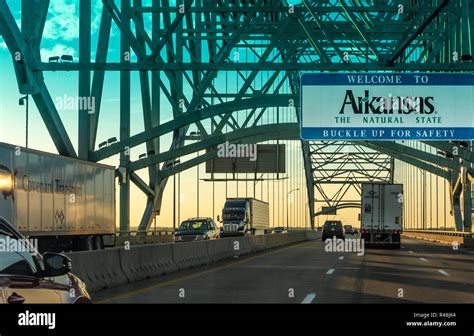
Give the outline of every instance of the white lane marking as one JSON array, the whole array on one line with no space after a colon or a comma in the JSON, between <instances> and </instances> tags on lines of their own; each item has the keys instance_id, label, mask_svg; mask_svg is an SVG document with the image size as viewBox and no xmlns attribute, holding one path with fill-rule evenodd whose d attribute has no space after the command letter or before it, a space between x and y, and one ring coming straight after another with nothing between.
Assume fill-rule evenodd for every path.
<instances>
[{"instance_id":1,"label":"white lane marking","mask_svg":"<svg viewBox=\"0 0 474 336\"><path fill-rule=\"evenodd\" d=\"M263 269L291 269L300 270L317 271L323 269L328 269L324 266L301 266L279 265L272 266L268 265L239 265L238 268L250 268L254 269L258 268ZM359 270L363 267L344 267L342 266L337 268L340 270ZM404 268L403 271L424 271L424 268ZM368 272L380 272L376 269L373 269L369 266L365 268Z\"/></svg>"},{"instance_id":2,"label":"white lane marking","mask_svg":"<svg viewBox=\"0 0 474 336\"><path fill-rule=\"evenodd\" d=\"M330 275L334 273L335 269L330 269L325 273L328 275Z\"/></svg>"},{"instance_id":3,"label":"white lane marking","mask_svg":"<svg viewBox=\"0 0 474 336\"><path fill-rule=\"evenodd\" d=\"M425 261L426 261L428 260L422 257L420 257L420 260Z\"/></svg>"},{"instance_id":4,"label":"white lane marking","mask_svg":"<svg viewBox=\"0 0 474 336\"><path fill-rule=\"evenodd\" d=\"M316 296L316 294L315 293L311 293L307 295L301 303L304 304L309 304L313 301Z\"/></svg>"},{"instance_id":5,"label":"white lane marking","mask_svg":"<svg viewBox=\"0 0 474 336\"><path fill-rule=\"evenodd\" d=\"M474 251L470 251L463 249L458 249L459 251L466 252L472 254L474 254Z\"/></svg>"},{"instance_id":6,"label":"white lane marking","mask_svg":"<svg viewBox=\"0 0 474 336\"><path fill-rule=\"evenodd\" d=\"M414 252L410 250L411 251L407 251L411 254L415 253Z\"/></svg>"},{"instance_id":7,"label":"white lane marking","mask_svg":"<svg viewBox=\"0 0 474 336\"><path fill-rule=\"evenodd\" d=\"M343 260L344 258L344 256L341 256L340 255L339 260Z\"/></svg>"},{"instance_id":8,"label":"white lane marking","mask_svg":"<svg viewBox=\"0 0 474 336\"><path fill-rule=\"evenodd\" d=\"M449 275L446 271L440 269L440 270L437 271L446 276L450 276Z\"/></svg>"}]
</instances>

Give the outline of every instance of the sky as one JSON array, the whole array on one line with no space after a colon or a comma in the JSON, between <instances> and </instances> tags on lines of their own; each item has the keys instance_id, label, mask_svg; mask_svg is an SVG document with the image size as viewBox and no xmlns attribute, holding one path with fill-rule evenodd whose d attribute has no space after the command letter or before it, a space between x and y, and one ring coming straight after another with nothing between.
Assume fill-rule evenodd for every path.
<instances>
[{"instance_id":1,"label":"sky","mask_svg":"<svg viewBox=\"0 0 474 336\"><path fill-rule=\"evenodd\" d=\"M266 174L263 182L256 183L256 197L270 202L270 213L273 226L285 226L286 203L285 195L290 189L299 188L295 193L295 205L290 206L290 218L300 225L308 224L307 200L301 151L299 142L287 143L287 164L290 172L283 175L287 180L275 181L273 174ZM50 56L72 55L77 62L78 52L79 36L78 0L52 0L50 6L41 46L41 59L47 63ZM24 106L17 105L20 96L10 54L0 35L0 142L25 145L25 115ZM199 215L217 218L226 197L253 196L253 182L228 183L226 188L224 183L213 183L200 180L199 185L200 198L199 205ZM110 72L106 74L97 141L99 143L111 137L119 137L119 73ZM179 175L180 184L178 205L179 209L178 222L189 217L197 216L197 168L193 168ZM65 96L76 97L78 90L78 77L76 72L48 72L43 74L52 99ZM58 153L33 102L30 106L29 129L29 147L53 153ZM132 73L131 114L131 135L143 132L143 122L138 73ZM170 179L164 195L163 209L157 221L157 226L171 227L173 223L173 179ZM74 146L77 150L77 137L78 120L77 109L59 109L58 111ZM138 226L145 204L145 196L132 183L131 192L131 227ZM100 1L92 0L92 59L94 59L102 6ZM114 23L109 48L109 61L118 61L119 40L120 34ZM342 218L344 222L358 226L357 213L356 209L347 209L340 212L337 217ZM172 116L170 106L163 97L161 109L161 123L171 120ZM20 25L20 1L6 0L15 19ZM225 82L221 73L216 81L227 86L229 92L233 92L243 81L237 79ZM140 154L146 151L144 146L138 146L131 151L131 161L136 160ZM170 141L170 135L162 137L161 150L167 151ZM119 163L116 155L102 162L116 167ZM200 179L211 177L205 174L203 164L199 168ZM143 179L147 181L147 170L138 173ZM324 216L319 219L320 224L333 216ZM295 121L294 116L288 116L286 121ZM290 5L301 1L289 1ZM145 24L151 20L145 16ZM184 93L190 98L189 90ZM350 197L358 196L353 193Z\"/></svg>"},{"instance_id":2,"label":"sky","mask_svg":"<svg viewBox=\"0 0 474 336\"><path fill-rule=\"evenodd\" d=\"M41 45L41 57L43 62L48 62L50 56L72 55L77 63L78 51L78 29L79 25L78 12L79 1L74 0L53 0L51 2ZM1 67L0 86L0 141L20 145L25 145L25 107L17 105L20 96L10 54L0 35L0 63ZM253 182L229 183L226 189L224 184L207 182L201 180L199 184L200 199L199 204L199 216L217 217L220 212L226 196L231 197L253 196ZM97 141L99 143L114 136L119 138L119 76L117 72L110 72L106 74ZM179 176L180 185L176 189L176 199L179 191L179 200L175 210L179 221L197 215L197 169L193 168ZM76 72L45 72L44 79L54 102L59 97L76 97L78 90L78 76ZM284 188L288 189L288 181L279 181L267 180L256 185L258 198L275 198L271 208L272 216L279 217L274 226L284 225ZM30 100L29 127L29 143L31 148L54 153L58 153L32 100ZM132 73L131 114L131 135L144 131L138 73ZM157 226L169 227L173 225L173 182L171 178L165 191L162 214L158 217ZM59 114L73 144L77 151L77 137L78 119L77 110L58 109ZM143 212L146 198L132 183L131 192L131 224L132 228L138 225ZM300 171L298 177L299 188L294 197L299 206L298 214L300 226L307 221L307 210L307 203L302 170L302 161L299 161ZM94 59L102 6L100 1L92 1L92 59ZM119 39L118 28L113 24L112 33L109 48L109 61L118 61ZM21 24L19 1L6 1L17 23ZM162 98L161 123L172 119L170 106L165 103L166 99ZM140 154L146 151L143 145L132 149L131 160L136 160ZM301 155L296 142L288 146L287 155ZM169 148L170 136L163 136L161 143L162 152ZM101 162L117 167L119 158L115 156ZM236 89L239 84L238 79L227 83L229 92ZM209 178L204 171L204 165L200 165L199 170L200 179ZM138 172L143 179L147 180L147 170ZM214 201L205 195L212 194L214 189ZM297 216L296 211L290 210L291 214ZM274 177L266 175L266 180ZM272 187L275 186L275 194Z\"/></svg>"}]
</instances>

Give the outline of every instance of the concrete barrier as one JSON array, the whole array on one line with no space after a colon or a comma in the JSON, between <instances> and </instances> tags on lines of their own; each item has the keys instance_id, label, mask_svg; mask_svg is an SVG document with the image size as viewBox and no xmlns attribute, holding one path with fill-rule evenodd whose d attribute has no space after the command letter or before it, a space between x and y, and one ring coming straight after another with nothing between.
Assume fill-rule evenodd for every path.
<instances>
[{"instance_id":1,"label":"concrete barrier","mask_svg":"<svg viewBox=\"0 0 474 336\"><path fill-rule=\"evenodd\" d=\"M286 244L290 244L289 239L290 236L288 236L292 234L288 233L286 234L277 234L273 235L273 241L272 243L273 247L278 247L282 246Z\"/></svg>"},{"instance_id":2,"label":"concrete barrier","mask_svg":"<svg viewBox=\"0 0 474 336\"><path fill-rule=\"evenodd\" d=\"M179 270L183 270L189 268L210 264L211 260L207 252L207 241L198 241L196 242L188 242L176 243L172 244L173 248L173 258Z\"/></svg>"},{"instance_id":3,"label":"concrete barrier","mask_svg":"<svg viewBox=\"0 0 474 336\"><path fill-rule=\"evenodd\" d=\"M86 251L68 253L67 256L71 258L72 264L72 273L76 275L85 282L89 291L93 292L107 288L123 285L128 282L127 278L123 272L120 261L120 253L118 248L113 248L104 250Z\"/></svg>"},{"instance_id":4,"label":"concrete barrier","mask_svg":"<svg viewBox=\"0 0 474 336\"><path fill-rule=\"evenodd\" d=\"M249 237L231 237L229 238L223 238L225 239L229 239L231 242L231 246L234 256L240 256L248 254L252 252L252 249L250 245Z\"/></svg>"},{"instance_id":5,"label":"concrete barrier","mask_svg":"<svg viewBox=\"0 0 474 336\"><path fill-rule=\"evenodd\" d=\"M118 247L124 246L125 242L129 242L131 246L132 245L158 244L163 243L172 243L174 239L174 235L140 235L136 236L117 236L115 242L115 246Z\"/></svg>"},{"instance_id":6,"label":"concrete barrier","mask_svg":"<svg viewBox=\"0 0 474 336\"><path fill-rule=\"evenodd\" d=\"M173 259L172 244L156 244L154 245L132 246L130 249L120 248L120 257L122 269L129 282L133 282L155 277L165 274L175 272L179 269Z\"/></svg>"},{"instance_id":7,"label":"concrete barrier","mask_svg":"<svg viewBox=\"0 0 474 336\"><path fill-rule=\"evenodd\" d=\"M314 240L321 237L322 233L321 231L307 231L305 232L306 240Z\"/></svg>"},{"instance_id":8,"label":"concrete barrier","mask_svg":"<svg viewBox=\"0 0 474 336\"><path fill-rule=\"evenodd\" d=\"M464 243L462 244L466 247L470 248L474 248L474 238L464 238Z\"/></svg>"},{"instance_id":9,"label":"concrete barrier","mask_svg":"<svg viewBox=\"0 0 474 336\"><path fill-rule=\"evenodd\" d=\"M250 246L252 252L259 252L264 250L270 246L269 242L268 244L269 239L267 239L273 235L267 234L267 235L263 235L253 236L248 237L249 242Z\"/></svg>"},{"instance_id":10,"label":"concrete barrier","mask_svg":"<svg viewBox=\"0 0 474 336\"><path fill-rule=\"evenodd\" d=\"M72 272L82 279L86 284L89 291L94 292L150 278L177 271L209 264L230 258L258 252L289 244L316 238L320 232L292 232L285 234L270 234L258 236L223 238L218 240L197 242L132 246L129 250L119 247L102 250L67 253L71 259L73 266Z\"/></svg>"},{"instance_id":11,"label":"concrete barrier","mask_svg":"<svg viewBox=\"0 0 474 336\"><path fill-rule=\"evenodd\" d=\"M230 258L234 256L232 249L231 243L230 239L220 239L216 240L206 241L207 254L212 262L216 262Z\"/></svg>"}]
</instances>

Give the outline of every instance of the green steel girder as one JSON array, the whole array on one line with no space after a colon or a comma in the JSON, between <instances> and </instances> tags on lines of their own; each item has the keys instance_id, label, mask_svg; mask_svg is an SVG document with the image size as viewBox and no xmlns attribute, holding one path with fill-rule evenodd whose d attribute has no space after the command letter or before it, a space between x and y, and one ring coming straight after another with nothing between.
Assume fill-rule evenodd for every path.
<instances>
[{"instance_id":1,"label":"green steel girder","mask_svg":"<svg viewBox=\"0 0 474 336\"><path fill-rule=\"evenodd\" d=\"M375 60L379 61L383 61L377 47L367 35L365 31L358 21L354 14L344 1L341 1L340 3L345 12L350 19L355 29L359 34L363 40L366 45L370 48L371 52L375 55L377 59Z\"/></svg>"},{"instance_id":2,"label":"green steel girder","mask_svg":"<svg viewBox=\"0 0 474 336\"><path fill-rule=\"evenodd\" d=\"M217 53L216 60L217 63L221 63L225 61L233 48L240 39L243 33L252 26L254 17L257 17L258 7L264 0L258 0L255 5L255 7L248 13L242 23L244 23L239 31L232 35L231 41L223 46L221 50ZM156 209L160 210L162 201L163 191L167 183L167 179L162 179L159 185L155 185L155 190L158 190L153 200L149 199L139 226L139 231L149 227L152 217L152 209L156 211ZM201 101L203 95L210 86L213 80L217 75L217 71L208 71L200 82L198 91L193 96L192 101L187 108L191 112L195 110ZM179 147L183 145L184 138L189 126L188 124L184 129L179 129L174 132L171 148L172 149ZM198 121L196 123L202 132L206 134L205 130ZM167 165L173 162L166 161L162 169L163 171Z\"/></svg>"},{"instance_id":3,"label":"green steel girder","mask_svg":"<svg viewBox=\"0 0 474 336\"><path fill-rule=\"evenodd\" d=\"M325 215L325 214L329 213L335 209L337 212L337 210L339 210L351 208L360 208L362 204L358 203L349 203L351 202L347 203L338 204L333 207L329 207L328 209L319 211L316 214L315 212L315 216ZM334 209L330 209L333 208L335 208Z\"/></svg>"},{"instance_id":4,"label":"green steel girder","mask_svg":"<svg viewBox=\"0 0 474 336\"><path fill-rule=\"evenodd\" d=\"M460 164L452 160L436 155L417 149L407 146L399 144L394 142L384 141L377 141L375 142L367 142L372 145L379 147L383 147L389 150L403 154L418 159L428 162L432 164L445 167L454 170L460 170Z\"/></svg>"},{"instance_id":5,"label":"green steel girder","mask_svg":"<svg viewBox=\"0 0 474 336\"><path fill-rule=\"evenodd\" d=\"M381 152L391 156L409 164L417 167L421 169L441 177L449 181L453 175L449 171L441 169L433 165L420 160L408 155L386 148L382 145L381 147L374 142L361 141L356 143L361 145Z\"/></svg>"},{"instance_id":6,"label":"green steel girder","mask_svg":"<svg viewBox=\"0 0 474 336\"><path fill-rule=\"evenodd\" d=\"M13 16L5 0L0 0L0 31L12 56L18 84L19 90L22 94L31 94L40 113L47 129L59 153L65 156L76 157L76 153L47 88L41 72L33 71L31 65L38 61L41 36L47 12L47 6L50 1L35 1L29 9L31 11L30 15L25 14L24 18L31 19L23 23L25 33L32 34L31 38L33 41L27 45L28 38L24 37L20 31ZM33 21L31 15L36 16ZM14 57L19 57L18 61Z\"/></svg>"},{"instance_id":7,"label":"green steel girder","mask_svg":"<svg viewBox=\"0 0 474 336\"><path fill-rule=\"evenodd\" d=\"M306 141L302 141L302 153L305 172L306 188L307 188L308 200L310 223L311 228L314 229L315 224L314 221L315 211L314 207L315 205L314 186L313 177L311 171L311 159L309 151L309 143Z\"/></svg>"},{"instance_id":8,"label":"green steel girder","mask_svg":"<svg viewBox=\"0 0 474 336\"><path fill-rule=\"evenodd\" d=\"M96 98L96 115L86 115L84 110L79 112L79 157L98 162L117 153L121 155L120 166L149 168L149 184L142 180L133 172L128 172L127 179L135 184L149 197L140 228L148 226L153 212L161 207L161 200L170 168L166 168L173 155L214 143L221 137L237 137L252 133L249 128L268 129L270 125L259 126L271 112L268 107L288 107L290 98L298 104L297 71L474 71L474 63L452 60L452 54L472 55L474 1L462 0L444 1L404 1L404 15L398 15L398 2L390 1L383 5L359 1L305 1L294 7L294 14L290 13L286 0L231 1L185 0L185 15L180 15L178 6L170 6L170 0L151 0L151 6L143 7L141 0L124 0L120 2L121 11L113 0L104 0L95 63L90 60L90 4L81 3L79 16L81 21L79 63L41 63L39 48L49 0L22 1L22 35L18 29L4 0L0 0L0 30L11 53L18 51L25 56L23 63L13 62L21 93L31 93L60 154L75 156L75 152L52 101L42 77L43 71L79 71L79 95L90 95ZM120 142L94 152L106 71L120 71L122 76ZM365 145L448 178L460 167L458 162L393 143L371 143ZM130 71L139 71L144 121L144 131L130 137ZM121 31L123 50L131 47L137 56L138 62L107 62L112 19ZM309 199L314 198L314 169L322 169L319 164L313 165L312 143L302 143ZM130 162L124 153L125 147L134 147L145 143L148 151L156 152L148 159L161 160ZM380 177L387 167L381 155L375 157L368 151L366 156L353 152L355 165L352 169L361 170L360 160L374 158L374 177ZM242 80L240 88L230 93L214 80L224 72ZM231 62L229 55L238 48L255 56L256 61ZM204 137L200 143L184 146L191 125L195 125ZM160 125L160 105L170 105L174 116L172 121ZM160 137L173 132L173 141L168 152L160 153ZM473 152L459 147L459 154L454 156L472 164ZM339 166L337 174L349 169L339 157L328 155L329 160ZM453 145L445 142L434 144L426 143L451 154ZM234 112L251 109L242 123L238 124ZM258 86L258 75L271 71L267 82ZM152 17L152 27L145 27L143 17L148 12ZM341 62L345 51L350 51L350 62ZM337 193L338 202L348 190L346 186ZM177 100L183 98L186 112L180 110ZM232 132L221 135L224 125L229 125ZM286 85L290 86L293 94L283 94ZM468 173L472 174L472 169L462 162ZM270 140L272 136L266 133L262 138ZM193 163L187 163L179 168L191 167ZM200 50L207 45L207 55ZM191 162L205 162L202 157ZM90 86L90 71L94 71ZM126 185L124 198L129 191Z\"/></svg>"},{"instance_id":9,"label":"green steel girder","mask_svg":"<svg viewBox=\"0 0 474 336\"><path fill-rule=\"evenodd\" d=\"M80 8L79 15L79 33L81 37L79 41L79 64L87 64L91 62L91 1L83 1L79 3ZM91 119L88 107L83 104L80 105L78 112L79 117L78 128L78 157L83 160L88 160L89 149L93 146L90 144L91 136ZM91 92L90 82L91 80L91 71L84 66L82 66L79 71L79 80L78 97L91 97Z\"/></svg>"},{"instance_id":10,"label":"green steel girder","mask_svg":"<svg viewBox=\"0 0 474 336\"><path fill-rule=\"evenodd\" d=\"M90 119L89 124L90 128L89 133L90 136L88 149L90 153L95 149L101 106L105 75L105 71L95 71L93 75L91 91L91 97L94 97L96 105L95 114L90 115ZM111 33L112 18L104 8L102 11L99 32L98 42L95 63L101 63L106 62L108 53L109 42Z\"/></svg>"},{"instance_id":11,"label":"green steel girder","mask_svg":"<svg viewBox=\"0 0 474 336\"><path fill-rule=\"evenodd\" d=\"M147 131L134 135L127 139L98 150L90 155L91 161L99 161L124 151L126 147L132 148L155 138L191 124L197 121L233 111L263 107L280 106L288 106L289 99L294 99L295 103L298 101L296 96L289 94L282 94L274 96L270 95L255 98L243 99L237 102L233 101L211 106L194 112L185 114L171 121L162 124Z\"/></svg>"},{"instance_id":12,"label":"green steel girder","mask_svg":"<svg viewBox=\"0 0 474 336\"><path fill-rule=\"evenodd\" d=\"M294 123L283 123L277 124L263 125L215 135L211 136L200 141L159 154L152 155L140 160L128 163L127 169L132 172L149 167L149 166L179 158L189 154L208 149L214 147L227 141L232 142L236 140L242 140L263 134L267 134L267 138L273 133L276 137L279 134L284 134L294 140L299 139L299 131L298 124ZM244 142L248 144L253 142Z\"/></svg>"},{"instance_id":13,"label":"green steel girder","mask_svg":"<svg viewBox=\"0 0 474 336\"><path fill-rule=\"evenodd\" d=\"M130 172L130 179L143 193L149 197L154 197L155 195L155 191L144 181L134 172Z\"/></svg>"},{"instance_id":14,"label":"green steel girder","mask_svg":"<svg viewBox=\"0 0 474 336\"><path fill-rule=\"evenodd\" d=\"M217 157L218 150L213 150L180 164L174 166L160 172L160 178L164 179L179 173L196 166ZM271 140L296 140L299 138L299 134L291 130L284 130L279 133L271 132L260 134L259 135L242 138L241 140L232 143L243 143L244 140L246 144L247 143L258 143Z\"/></svg>"},{"instance_id":15,"label":"green steel girder","mask_svg":"<svg viewBox=\"0 0 474 336\"><path fill-rule=\"evenodd\" d=\"M447 63L396 63L392 66L376 63L318 63L314 62L306 63L278 63L264 62L259 64L246 62L232 63L210 63L206 62L196 63L146 63L146 62L122 64L113 62L107 63L94 63L86 64L88 69L98 71L119 71L123 70L132 71L139 71L143 70L156 71L190 71L194 70L205 71L252 71L256 70L265 71L339 71L343 72L350 71L386 71L403 72L412 71L427 72L432 71L441 72L474 71L474 63L469 62ZM80 63L34 63L31 68L34 71L63 71L70 72L79 70Z\"/></svg>"},{"instance_id":16,"label":"green steel girder","mask_svg":"<svg viewBox=\"0 0 474 336\"><path fill-rule=\"evenodd\" d=\"M447 153L449 153L456 157L458 157L462 159L471 163L474 163L474 152L468 149L452 143L444 141L421 141L424 143L430 146L438 149Z\"/></svg>"},{"instance_id":17,"label":"green steel girder","mask_svg":"<svg viewBox=\"0 0 474 336\"><path fill-rule=\"evenodd\" d=\"M416 26L417 28L413 31L407 29L407 36L400 40L399 46L397 46L392 55L387 61L387 65L389 66L393 65L398 58L402 55L405 50L416 38L438 15L448 4L450 0L443 0L431 13L422 23ZM421 10L424 11L425 10L424 6L421 6ZM453 0L450 4L454 4ZM414 24L412 28L416 28Z\"/></svg>"}]
</instances>

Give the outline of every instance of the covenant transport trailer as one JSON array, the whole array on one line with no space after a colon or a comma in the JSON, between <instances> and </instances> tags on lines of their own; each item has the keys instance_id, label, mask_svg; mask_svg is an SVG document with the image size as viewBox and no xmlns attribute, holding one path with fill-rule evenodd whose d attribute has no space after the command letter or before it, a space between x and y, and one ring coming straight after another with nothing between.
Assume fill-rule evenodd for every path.
<instances>
[{"instance_id":1,"label":"covenant transport trailer","mask_svg":"<svg viewBox=\"0 0 474 336\"><path fill-rule=\"evenodd\" d=\"M228 198L222 211L222 220L221 237L240 236L262 234L268 233L269 227L269 204L265 202L252 198Z\"/></svg>"},{"instance_id":2,"label":"covenant transport trailer","mask_svg":"<svg viewBox=\"0 0 474 336\"><path fill-rule=\"evenodd\" d=\"M38 247L40 251L46 250L51 251L86 250L103 248L103 235L115 235L115 171L113 167L87 162L2 143L0 143L0 216L4 218L26 236L38 239Z\"/></svg>"},{"instance_id":3,"label":"covenant transport trailer","mask_svg":"<svg viewBox=\"0 0 474 336\"><path fill-rule=\"evenodd\" d=\"M364 239L366 245L390 245L400 249L400 236L402 232L403 224L403 185L399 184L381 184L371 183L369 184L362 184L361 231L361 239Z\"/></svg>"}]
</instances>

